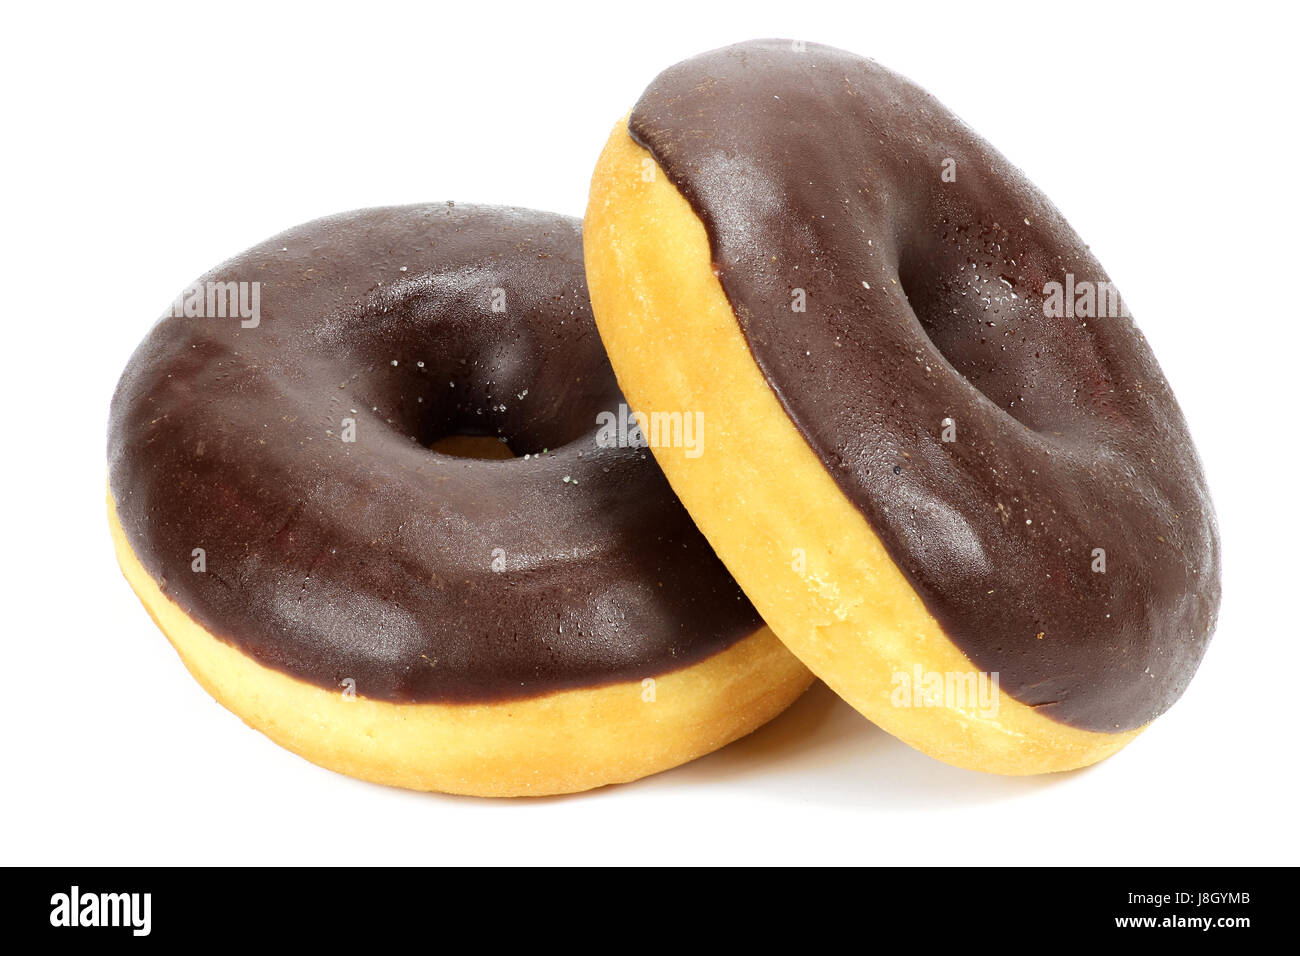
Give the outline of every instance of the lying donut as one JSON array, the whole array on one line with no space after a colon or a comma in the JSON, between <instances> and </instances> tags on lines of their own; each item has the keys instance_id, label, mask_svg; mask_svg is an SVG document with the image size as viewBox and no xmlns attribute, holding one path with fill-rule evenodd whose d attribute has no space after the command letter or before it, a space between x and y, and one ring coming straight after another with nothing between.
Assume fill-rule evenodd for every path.
<instances>
[{"instance_id":1,"label":"lying donut","mask_svg":"<svg viewBox=\"0 0 1300 956\"><path fill-rule=\"evenodd\" d=\"M689 761L755 729L791 703L813 679L766 628L676 501L652 458L642 448L597 445L597 416L622 402L588 310L577 220L537 212L446 205L364 210L311 222L256 246L207 274L152 331L129 362L113 399L109 434L110 520L125 576L199 682L224 705L277 742L320 765L361 778L409 788L486 795L553 794L627 781ZM490 435L510 460L474 460L429 449L444 435Z\"/></svg>"},{"instance_id":2,"label":"lying donut","mask_svg":"<svg viewBox=\"0 0 1300 956\"><path fill-rule=\"evenodd\" d=\"M1107 275L1054 207L997 153L924 91L870 61L823 46L763 40L721 49L679 64L659 75L611 137L594 174L585 227L588 280L598 327L632 408L696 410L707 424L707 451L694 459L669 446L654 450L674 489L766 621L807 665L866 716L910 744L951 764L1013 775L1089 765L1120 748L1181 695L1204 653L1220 603L1217 530L1205 482L1181 413L1145 341L1115 298Z\"/></svg>"}]
</instances>

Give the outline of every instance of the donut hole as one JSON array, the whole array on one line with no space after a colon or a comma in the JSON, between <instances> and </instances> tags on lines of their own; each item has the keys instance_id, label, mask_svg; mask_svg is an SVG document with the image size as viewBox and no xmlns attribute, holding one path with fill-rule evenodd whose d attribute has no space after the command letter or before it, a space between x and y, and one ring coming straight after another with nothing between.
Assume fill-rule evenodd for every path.
<instances>
[{"instance_id":1,"label":"donut hole","mask_svg":"<svg viewBox=\"0 0 1300 956\"><path fill-rule=\"evenodd\" d=\"M542 454L584 439L597 431L600 413L618 410L622 397L593 322L584 288L573 279L582 275L582 261L569 259L562 270L552 258L524 257L511 270L454 268L417 272L369 291L360 302L330 316L312 343L329 357L332 368L322 384L339 408L368 410L398 436L437 453L468 459L499 460Z\"/></svg>"},{"instance_id":2,"label":"donut hole","mask_svg":"<svg viewBox=\"0 0 1300 956\"><path fill-rule=\"evenodd\" d=\"M452 388L438 375L430 376L430 386L422 393L416 388L405 394L418 394L417 400L396 404L395 429L413 435L420 444L434 452L468 459L499 460L538 455L587 438L596 431L599 410L617 407L617 390L612 376L570 376L570 381L559 380L551 370L524 367L508 369L498 364L475 367L472 363Z\"/></svg>"},{"instance_id":3,"label":"donut hole","mask_svg":"<svg viewBox=\"0 0 1300 956\"><path fill-rule=\"evenodd\" d=\"M394 434L437 453L473 460L503 460L541 454L581 440L596 431L600 412L618 409L621 398L598 336L579 320L547 326L543 315L530 312L490 321L478 316L436 311L421 301L395 297L364 311L354 322L355 334L337 343L337 368L327 380L342 379L350 388L332 390L331 401L342 408L368 410ZM346 368L360 369L347 380ZM406 318L406 324L392 325L396 318Z\"/></svg>"},{"instance_id":4,"label":"donut hole","mask_svg":"<svg viewBox=\"0 0 1300 956\"><path fill-rule=\"evenodd\" d=\"M947 264L937 259L930 250L921 251L914 248L905 252L898 263L898 282L917 321L934 349L973 386L986 394L987 376L992 370L991 363L980 362L980 348L987 340L980 321L969 314L968 302L964 301L972 292L964 283L954 283L948 276Z\"/></svg>"},{"instance_id":5,"label":"donut hole","mask_svg":"<svg viewBox=\"0 0 1300 956\"><path fill-rule=\"evenodd\" d=\"M969 384L1023 426L1042 432L1057 430L1078 416L1074 408L1079 354L1072 331L1044 316L1040 298L1027 288L1016 265L997 254L997 231L969 220L957 226L943 220L934 227L934 237L903 248L898 265L898 282L929 345Z\"/></svg>"},{"instance_id":6,"label":"donut hole","mask_svg":"<svg viewBox=\"0 0 1300 956\"><path fill-rule=\"evenodd\" d=\"M457 435L446 435L429 446L431 451L453 457L477 460L505 460L517 457L505 440L487 435Z\"/></svg>"}]
</instances>

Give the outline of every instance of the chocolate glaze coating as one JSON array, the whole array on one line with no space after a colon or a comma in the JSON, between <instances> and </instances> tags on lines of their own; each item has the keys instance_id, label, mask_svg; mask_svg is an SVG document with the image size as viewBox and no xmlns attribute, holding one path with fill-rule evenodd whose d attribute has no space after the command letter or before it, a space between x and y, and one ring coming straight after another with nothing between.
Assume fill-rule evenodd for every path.
<instances>
[{"instance_id":1,"label":"chocolate glaze coating","mask_svg":"<svg viewBox=\"0 0 1300 956\"><path fill-rule=\"evenodd\" d=\"M1047 282L1110 282L1106 274L1056 209L1009 163L922 89L870 61L832 48L773 40L742 43L674 65L652 83L631 113L629 131L654 157L705 224L718 275L754 358L792 421L956 645L982 670L999 672L1002 690L1064 724L1099 731L1135 729L1159 715L1180 696L1199 663L1215 622L1220 597L1218 531L1202 470L1175 399L1142 335L1128 317L1046 317ZM796 288L804 290L807 312L791 311ZM952 418L957 441L943 442L943 420ZM1105 573L1094 572L1094 548L1105 551Z\"/></svg>"},{"instance_id":2,"label":"chocolate glaze coating","mask_svg":"<svg viewBox=\"0 0 1300 956\"><path fill-rule=\"evenodd\" d=\"M238 318L163 318L141 344L124 372L112 403L109 432L110 485L128 541L150 575L196 621L258 662L328 689L351 677L360 696L396 702L491 702L655 676L702 660L757 630L762 622L685 513L647 450L596 447L597 415L622 401L589 310L578 221L540 212L446 204L374 209L333 216L292 229L233 258L199 281L260 282L260 325L245 329ZM484 462L447 456L425 446L452 433L503 436L521 458ZM194 548L206 550L206 573L190 570ZM344 418L355 419L355 443L342 441Z\"/></svg>"}]
</instances>

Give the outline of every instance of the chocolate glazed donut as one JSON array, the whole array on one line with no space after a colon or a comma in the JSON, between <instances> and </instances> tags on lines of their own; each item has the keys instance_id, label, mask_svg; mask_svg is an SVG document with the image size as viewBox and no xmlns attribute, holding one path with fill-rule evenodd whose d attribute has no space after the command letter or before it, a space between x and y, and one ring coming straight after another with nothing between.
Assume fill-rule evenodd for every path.
<instances>
[{"instance_id":1,"label":"chocolate glazed donut","mask_svg":"<svg viewBox=\"0 0 1300 956\"><path fill-rule=\"evenodd\" d=\"M321 765L365 778L420 789L500 795L566 792L642 776L712 750L761 724L791 702L811 678L770 633L679 506L652 458L642 449L597 447L597 415L622 400L589 313L577 221L545 213L447 204L374 209L327 218L290 230L232 259L197 282L137 349L113 397L109 434L110 510L126 575L200 682L246 721ZM502 441L506 460L470 460L429 448L448 435L490 436ZM249 291L257 316L187 315L210 305L213 291Z\"/></svg>"},{"instance_id":2,"label":"chocolate glazed donut","mask_svg":"<svg viewBox=\"0 0 1300 956\"><path fill-rule=\"evenodd\" d=\"M717 338L715 353L753 367L782 423L816 460L841 499L866 521L856 567L837 574L821 541L826 568L790 575L729 539L725 517L690 464L659 455L676 490L763 615L807 664L885 728L953 763L1012 772L1060 769L1100 759L1169 707L1187 687L1213 630L1220 596L1217 530L1202 471L1171 389L1100 265L1054 207L1010 164L923 90L872 62L829 47L761 40L714 51L668 69L654 81L613 136L596 174L587 222L589 278L599 326L632 404L709 401L704 392L666 398L649 368L662 358L630 338L652 339L672 308L698 317L672 334ZM916 713L889 701L883 668L905 671L943 640L959 650L965 666L997 674L1012 711L989 722L951 705ZM853 627L834 633L854 611L826 595L865 587L863 573L892 575L924 605L887 626L864 610ZM699 301L638 305L615 286L671 268L716 276L716 293L702 277ZM647 254L637 230L653 217L659 222L659 242L679 252ZM787 537L773 531L771 547L808 547L820 532L806 528ZM706 324L717 298L739 338ZM662 371L699 384L705 372ZM865 556L879 544L892 567ZM787 499L814 493L792 482ZM751 431L766 428L765 405Z\"/></svg>"}]
</instances>

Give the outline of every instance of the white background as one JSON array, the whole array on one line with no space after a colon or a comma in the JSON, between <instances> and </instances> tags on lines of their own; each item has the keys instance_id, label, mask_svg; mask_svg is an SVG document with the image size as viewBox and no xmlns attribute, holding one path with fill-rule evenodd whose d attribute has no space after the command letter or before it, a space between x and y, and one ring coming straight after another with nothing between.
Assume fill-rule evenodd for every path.
<instances>
[{"instance_id":1,"label":"white background","mask_svg":"<svg viewBox=\"0 0 1300 956\"><path fill-rule=\"evenodd\" d=\"M389 5L371 0L355 7L247 5L7 9L3 44L4 286L4 585L0 861L43 864L440 863L1296 863L1297 531L1297 180L1295 26L1287 5L1179 5L871 3L604 3L570 10L557 3ZM1115 278L1176 389L1205 462L1223 531L1224 605L1216 637L1187 695L1131 747L1091 770L1047 779L1003 779L950 768L912 751L870 725L821 687L753 737L690 765L634 784L566 798L500 802L393 791L319 770L246 728L192 681L116 570L103 510L107 402L135 344L182 286L228 256L296 223L352 207L450 199L531 206L582 215L591 167L610 128L658 71L686 56L741 39L774 35L826 42L875 58L926 86L1022 168L1064 212Z\"/></svg>"}]
</instances>

